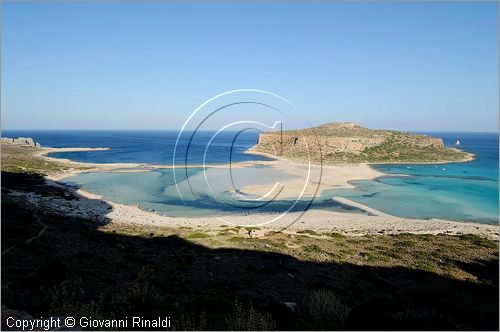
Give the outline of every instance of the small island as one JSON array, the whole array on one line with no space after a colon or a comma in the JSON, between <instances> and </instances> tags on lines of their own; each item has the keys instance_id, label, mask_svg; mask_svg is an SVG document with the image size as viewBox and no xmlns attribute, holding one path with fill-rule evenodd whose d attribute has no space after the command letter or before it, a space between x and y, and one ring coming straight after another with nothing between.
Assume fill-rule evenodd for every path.
<instances>
[{"instance_id":1,"label":"small island","mask_svg":"<svg viewBox=\"0 0 500 332\"><path fill-rule=\"evenodd\" d=\"M370 163L435 163L473 161L473 155L454 148L445 147L442 139L429 136L390 130L376 130L364 128L354 123L330 123L316 127L300 130L261 133L257 143L250 152L269 154L277 157L281 156L296 162L306 162L310 159L312 163L335 164Z\"/></svg>"}]
</instances>

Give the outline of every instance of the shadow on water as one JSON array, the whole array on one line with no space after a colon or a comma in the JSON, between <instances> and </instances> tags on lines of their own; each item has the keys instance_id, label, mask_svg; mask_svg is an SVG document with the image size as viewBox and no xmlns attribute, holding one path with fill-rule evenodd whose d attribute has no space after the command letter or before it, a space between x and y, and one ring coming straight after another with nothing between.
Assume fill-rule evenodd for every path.
<instances>
[{"instance_id":1,"label":"shadow on water","mask_svg":"<svg viewBox=\"0 0 500 332\"><path fill-rule=\"evenodd\" d=\"M463 263L463 269L488 281L483 283L462 281L429 272L401 267L367 266L345 263L302 261L286 254L238 249L211 249L185 240L177 236L130 236L98 230L100 224L84 219L54 216L10 199L2 199L2 252L11 245L16 247L2 257L2 305L12 310L24 311L33 316L92 316L96 318L120 318L134 316L155 318L168 315L177 329L376 329L498 329L498 260ZM38 176L2 173L2 196L12 190L36 192L41 195L62 197L66 199L86 199L46 185ZM41 227L39 221L48 226L44 235L26 245L25 240L38 233ZM235 309L235 300L245 305L244 309ZM106 223L107 208L103 208L101 218Z\"/></svg>"},{"instance_id":2,"label":"shadow on water","mask_svg":"<svg viewBox=\"0 0 500 332\"><path fill-rule=\"evenodd\" d=\"M267 202L255 205L255 202L246 202L242 200L232 200L232 194L227 193L225 197L218 199L210 195L200 194L197 200L187 199L182 200L178 199L174 199L151 201L151 203L172 204L211 211L215 215L230 215L234 213L269 213L278 214L286 212L302 212L309 209L321 209L339 212L354 213L369 215L374 215L363 209L328 198L321 197L307 198L296 201L293 199L281 199ZM168 216L169 212L159 211L162 214Z\"/></svg>"}]
</instances>

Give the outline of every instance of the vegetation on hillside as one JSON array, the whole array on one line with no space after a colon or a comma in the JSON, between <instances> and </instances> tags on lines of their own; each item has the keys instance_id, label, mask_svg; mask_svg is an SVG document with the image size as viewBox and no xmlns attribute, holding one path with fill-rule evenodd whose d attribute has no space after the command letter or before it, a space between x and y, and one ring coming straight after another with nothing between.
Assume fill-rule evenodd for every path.
<instances>
[{"instance_id":1,"label":"vegetation on hillside","mask_svg":"<svg viewBox=\"0 0 500 332\"><path fill-rule=\"evenodd\" d=\"M83 167L69 166L61 162L53 161L37 155L37 152L40 152L40 148L7 144L2 143L1 148L1 168L2 172L27 173L49 175L69 170L72 168L81 168Z\"/></svg>"},{"instance_id":2,"label":"vegetation on hillside","mask_svg":"<svg viewBox=\"0 0 500 332\"><path fill-rule=\"evenodd\" d=\"M441 149L430 146L423 147L410 144L401 139L402 134L392 134L386 138L384 142L376 146L363 149L360 154L346 153L341 152L332 154L325 154L324 159L327 164L337 161L345 163L354 163L367 162L371 163L398 162L445 162L462 161L466 159L467 154L459 150L448 148Z\"/></svg>"},{"instance_id":3,"label":"vegetation on hillside","mask_svg":"<svg viewBox=\"0 0 500 332\"><path fill-rule=\"evenodd\" d=\"M277 140L260 142L253 147L253 151L263 152L285 157L298 162L304 162L310 159L317 164L321 161L326 164L363 163L408 162L412 163L425 162L447 162L462 161L470 159L472 155L454 148L449 148L435 144L428 144L432 138L422 135L386 130L372 130L353 124L337 124L333 123L313 128L301 130L284 131L282 135L293 135L297 138L296 142L306 141L308 145L302 144L281 144L280 133L266 133L266 135L275 135ZM325 143L317 144L329 138L333 138L361 145L360 149L339 148ZM440 139L435 139L436 143L441 143ZM373 140L378 142L373 146Z\"/></svg>"}]
</instances>

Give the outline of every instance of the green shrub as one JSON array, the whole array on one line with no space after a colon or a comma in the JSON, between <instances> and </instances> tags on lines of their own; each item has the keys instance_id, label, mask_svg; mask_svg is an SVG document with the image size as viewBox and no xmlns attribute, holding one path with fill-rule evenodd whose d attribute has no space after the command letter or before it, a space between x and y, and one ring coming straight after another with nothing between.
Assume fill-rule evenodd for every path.
<instances>
[{"instance_id":1,"label":"green shrub","mask_svg":"<svg viewBox=\"0 0 500 332\"><path fill-rule=\"evenodd\" d=\"M494 249L498 248L498 242L490 240L478 235L470 234L465 234L460 236L461 239L470 241L471 242L478 246Z\"/></svg>"},{"instance_id":2,"label":"green shrub","mask_svg":"<svg viewBox=\"0 0 500 332\"><path fill-rule=\"evenodd\" d=\"M308 253L321 253L323 251L319 246L315 245L305 245L307 246L303 246L303 250Z\"/></svg>"},{"instance_id":3,"label":"green shrub","mask_svg":"<svg viewBox=\"0 0 500 332\"><path fill-rule=\"evenodd\" d=\"M210 235L206 233L200 232L195 232L190 234L186 237L191 239L202 238L206 238L210 237Z\"/></svg>"}]
</instances>

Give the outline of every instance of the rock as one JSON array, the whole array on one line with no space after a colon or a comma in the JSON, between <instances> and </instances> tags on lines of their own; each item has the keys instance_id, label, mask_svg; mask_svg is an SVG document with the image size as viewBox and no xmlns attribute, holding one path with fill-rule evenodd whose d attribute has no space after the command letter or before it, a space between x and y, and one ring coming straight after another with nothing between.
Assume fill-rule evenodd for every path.
<instances>
[{"instance_id":1,"label":"rock","mask_svg":"<svg viewBox=\"0 0 500 332\"><path fill-rule=\"evenodd\" d=\"M6 331L7 330L14 330L13 328L9 328L6 322L7 318L11 317L16 320L31 320L35 318L30 315L24 311L18 310L14 310L10 309L3 305L2 304L1 309L2 330Z\"/></svg>"},{"instance_id":2,"label":"rock","mask_svg":"<svg viewBox=\"0 0 500 332\"><path fill-rule=\"evenodd\" d=\"M41 144L37 142L33 142L35 141L31 138L27 137L12 138L2 137L1 140L2 143L24 146L35 147L41 147Z\"/></svg>"}]
</instances>

